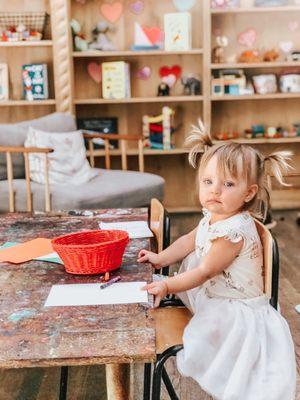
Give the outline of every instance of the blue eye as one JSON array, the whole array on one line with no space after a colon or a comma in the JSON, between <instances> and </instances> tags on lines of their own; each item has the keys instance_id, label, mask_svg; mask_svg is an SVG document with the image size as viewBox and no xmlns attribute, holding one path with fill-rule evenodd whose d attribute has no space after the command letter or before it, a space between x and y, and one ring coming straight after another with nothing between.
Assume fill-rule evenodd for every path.
<instances>
[{"instance_id":1,"label":"blue eye","mask_svg":"<svg viewBox=\"0 0 300 400\"><path fill-rule=\"evenodd\" d=\"M212 184L212 180L210 179L204 179L203 182L208 185Z\"/></svg>"},{"instance_id":2,"label":"blue eye","mask_svg":"<svg viewBox=\"0 0 300 400\"><path fill-rule=\"evenodd\" d=\"M230 181L226 181L225 183L224 181L224 185L227 187L233 187L234 185L234 183Z\"/></svg>"}]
</instances>

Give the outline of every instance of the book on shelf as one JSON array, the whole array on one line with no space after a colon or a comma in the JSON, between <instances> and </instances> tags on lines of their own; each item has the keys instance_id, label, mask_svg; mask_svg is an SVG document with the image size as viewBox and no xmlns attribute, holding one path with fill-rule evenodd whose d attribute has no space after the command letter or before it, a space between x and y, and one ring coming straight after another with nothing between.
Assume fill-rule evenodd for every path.
<instances>
[{"instance_id":1,"label":"book on shelf","mask_svg":"<svg viewBox=\"0 0 300 400\"><path fill-rule=\"evenodd\" d=\"M122 99L131 97L130 74L129 69L130 71L129 64L123 61L118 61L114 62L106 62L102 63L102 95L104 99Z\"/></svg>"},{"instance_id":2,"label":"book on shelf","mask_svg":"<svg viewBox=\"0 0 300 400\"><path fill-rule=\"evenodd\" d=\"M29 101L38 100L44 100L49 98L48 83L48 79L47 64L27 64L22 66L22 73L23 93L24 99Z\"/></svg>"},{"instance_id":3,"label":"book on shelf","mask_svg":"<svg viewBox=\"0 0 300 400\"><path fill-rule=\"evenodd\" d=\"M178 12L176 13L168 13L164 15L164 23L165 51L186 51L191 50L191 17L190 13L186 12Z\"/></svg>"},{"instance_id":4,"label":"book on shelf","mask_svg":"<svg viewBox=\"0 0 300 400\"><path fill-rule=\"evenodd\" d=\"M8 64L4 63L0 63L0 101L3 100L8 100L9 96L9 89L8 70Z\"/></svg>"}]
</instances>

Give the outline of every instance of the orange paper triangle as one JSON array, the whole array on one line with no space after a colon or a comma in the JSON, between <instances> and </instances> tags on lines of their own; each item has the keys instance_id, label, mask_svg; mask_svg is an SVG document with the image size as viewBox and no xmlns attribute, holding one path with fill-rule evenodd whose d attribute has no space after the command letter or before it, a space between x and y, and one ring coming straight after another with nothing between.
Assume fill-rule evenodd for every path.
<instances>
[{"instance_id":1,"label":"orange paper triangle","mask_svg":"<svg viewBox=\"0 0 300 400\"><path fill-rule=\"evenodd\" d=\"M46 255L53 252L52 244L51 243L51 239L41 238L37 238L24 243L19 244L8 248L0 249L0 262L9 262L17 264L25 262L33 259L39 257Z\"/></svg>"}]
</instances>

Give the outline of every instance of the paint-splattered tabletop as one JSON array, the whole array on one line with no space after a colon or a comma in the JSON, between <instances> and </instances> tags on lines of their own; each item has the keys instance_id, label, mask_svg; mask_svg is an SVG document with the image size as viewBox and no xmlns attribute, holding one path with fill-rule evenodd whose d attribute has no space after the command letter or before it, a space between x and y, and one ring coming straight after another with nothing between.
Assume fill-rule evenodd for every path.
<instances>
[{"instance_id":1,"label":"paint-splattered tabletop","mask_svg":"<svg viewBox=\"0 0 300 400\"><path fill-rule=\"evenodd\" d=\"M41 366L77 365L108 363L122 363L138 361L153 361L155 357L155 326L149 312L150 305L140 304L68 307L43 307L52 284L87 283L99 282L99 276L78 276L66 274L63 265L38 261L31 261L26 263L16 265L7 263L0 263L0 368L11 368ZM120 209L79 212L48 214L7 214L0 217L0 244L10 241L23 242L38 237L52 238L67 233L88 229L97 229L100 221L112 222L119 221L148 220L147 208ZM136 262L138 251L143 248L150 248L150 239L136 239L130 241L125 251L121 268L116 273L121 275L123 281L151 281L151 268L149 264L140 265Z\"/></svg>"}]
</instances>

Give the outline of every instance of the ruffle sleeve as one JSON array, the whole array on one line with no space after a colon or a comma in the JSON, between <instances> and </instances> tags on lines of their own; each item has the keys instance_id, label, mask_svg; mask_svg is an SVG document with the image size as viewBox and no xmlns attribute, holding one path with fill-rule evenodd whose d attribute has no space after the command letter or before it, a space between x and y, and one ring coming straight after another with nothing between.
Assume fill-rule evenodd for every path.
<instances>
[{"instance_id":1,"label":"ruffle sleeve","mask_svg":"<svg viewBox=\"0 0 300 400\"><path fill-rule=\"evenodd\" d=\"M245 238L241 230L238 228L227 226L220 226L216 227L210 228L208 230L208 237L209 241L212 241L218 238L223 238L232 242L233 243L237 243L245 239Z\"/></svg>"}]
</instances>

